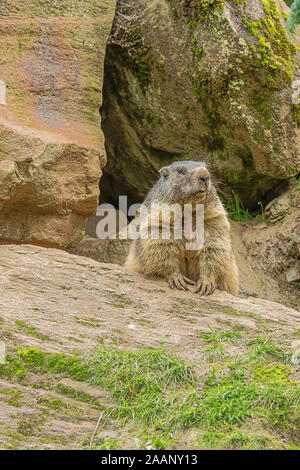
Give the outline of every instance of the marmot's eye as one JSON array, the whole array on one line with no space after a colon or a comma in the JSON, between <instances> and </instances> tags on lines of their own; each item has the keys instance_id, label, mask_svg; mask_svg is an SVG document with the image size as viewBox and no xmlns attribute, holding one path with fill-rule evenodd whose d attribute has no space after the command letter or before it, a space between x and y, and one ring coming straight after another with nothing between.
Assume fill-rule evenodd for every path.
<instances>
[{"instance_id":1,"label":"marmot's eye","mask_svg":"<svg viewBox=\"0 0 300 470\"><path fill-rule=\"evenodd\" d=\"M178 168L177 171L177 173L182 174L184 174L184 169L180 168Z\"/></svg>"}]
</instances>

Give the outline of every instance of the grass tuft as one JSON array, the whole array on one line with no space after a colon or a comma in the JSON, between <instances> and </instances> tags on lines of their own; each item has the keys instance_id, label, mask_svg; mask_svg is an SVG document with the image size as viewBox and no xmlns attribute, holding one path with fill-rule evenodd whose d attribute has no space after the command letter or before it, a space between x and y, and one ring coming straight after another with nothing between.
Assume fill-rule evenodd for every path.
<instances>
[{"instance_id":1,"label":"grass tuft","mask_svg":"<svg viewBox=\"0 0 300 470\"><path fill-rule=\"evenodd\" d=\"M242 222L247 222L253 219L252 218L252 217L248 210L244 208L243 204L238 194L233 190L232 189L233 199L234 200L231 199L227 202L226 207L228 214L229 218L235 221Z\"/></svg>"}]
</instances>

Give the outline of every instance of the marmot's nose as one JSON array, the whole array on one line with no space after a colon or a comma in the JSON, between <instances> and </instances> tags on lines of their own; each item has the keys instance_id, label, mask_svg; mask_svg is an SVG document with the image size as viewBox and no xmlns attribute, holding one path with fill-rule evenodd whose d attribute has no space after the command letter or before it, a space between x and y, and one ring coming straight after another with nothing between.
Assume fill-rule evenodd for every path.
<instances>
[{"instance_id":1,"label":"marmot's nose","mask_svg":"<svg viewBox=\"0 0 300 470\"><path fill-rule=\"evenodd\" d=\"M207 169L205 168L203 168L199 167L201 168L196 168L193 173L193 176L199 180L207 185L208 185L209 177L209 173Z\"/></svg>"}]
</instances>

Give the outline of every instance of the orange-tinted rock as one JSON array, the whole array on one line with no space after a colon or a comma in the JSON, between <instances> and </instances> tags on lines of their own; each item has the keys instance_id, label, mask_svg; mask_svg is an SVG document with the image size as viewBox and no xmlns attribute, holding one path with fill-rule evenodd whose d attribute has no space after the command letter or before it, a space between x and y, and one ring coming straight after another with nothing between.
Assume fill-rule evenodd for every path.
<instances>
[{"instance_id":1,"label":"orange-tinted rock","mask_svg":"<svg viewBox=\"0 0 300 470\"><path fill-rule=\"evenodd\" d=\"M104 137L100 128L99 108L102 101L102 86L105 49L114 15L115 0L102 0L98 2L67 1L59 3L30 1L25 4L12 0L0 5L0 89L0 239L8 241L40 243L44 245L66 247L83 237L86 217L95 212L98 203L101 169L106 163Z\"/></svg>"}]
</instances>

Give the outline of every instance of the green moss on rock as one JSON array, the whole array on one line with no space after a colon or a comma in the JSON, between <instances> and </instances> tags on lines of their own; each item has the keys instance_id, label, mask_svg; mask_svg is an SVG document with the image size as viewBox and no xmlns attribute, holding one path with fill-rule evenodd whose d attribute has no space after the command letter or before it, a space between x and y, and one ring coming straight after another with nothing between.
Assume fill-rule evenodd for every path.
<instances>
[{"instance_id":1,"label":"green moss on rock","mask_svg":"<svg viewBox=\"0 0 300 470\"><path fill-rule=\"evenodd\" d=\"M125 42L131 44L127 48L123 49L121 56L124 65L136 76L141 89L144 94L151 81L152 72L154 68L159 69L162 67L161 63L157 60L152 51L151 46L147 45L144 40L141 33L140 27L136 27L127 31Z\"/></svg>"},{"instance_id":2,"label":"green moss on rock","mask_svg":"<svg viewBox=\"0 0 300 470\"><path fill-rule=\"evenodd\" d=\"M292 108L290 85L293 71L296 66L297 49L286 33L283 18L272 1L263 4L258 0L251 6L243 1L224 1L168 0L168 2L151 2L142 15L142 21L137 20L132 39L137 41L131 56L114 46L108 48L106 59L109 69L104 87L103 127L106 132L106 143L108 162L104 175L108 187L126 188L128 194L134 194L135 200L142 200L146 191L155 181L157 169L170 161L181 159L183 155L189 154L191 159L212 159L216 177L221 179L227 185L223 189L227 195L234 189L249 209L257 210L257 202L263 198L266 202L277 195L278 179L284 179L295 173L285 171L285 162L289 161L293 169L297 167L297 153L294 149L294 127L290 112ZM163 59L164 68L158 73L154 71L156 66L151 54ZM243 24L243 15L249 11L249 15L245 19L254 33L254 37ZM142 41L150 47L149 54L142 54ZM140 175L142 170L146 176L147 189ZM146 19L155 23L155 30L149 27ZM241 148L245 150L247 162L239 153ZM114 109L114 122L110 115L110 108ZM116 132L118 136L118 150L115 145ZM286 113L287 119L281 120L282 112ZM130 69L139 80L133 79ZM176 22L173 12L176 8ZM151 95L144 92L151 89ZM135 0L136 8L140 4Z\"/></svg>"},{"instance_id":3,"label":"green moss on rock","mask_svg":"<svg viewBox=\"0 0 300 470\"><path fill-rule=\"evenodd\" d=\"M185 13L189 18L192 21L196 22L205 20L214 15L218 15L218 11L223 9L225 2L222 0L185 0L183 4L183 8Z\"/></svg>"},{"instance_id":4,"label":"green moss on rock","mask_svg":"<svg viewBox=\"0 0 300 470\"><path fill-rule=\"evenodd\" d=\"M292 116L294 121L297 125L299 128L300 124L300 103L298 104L293 106L292 112Z\"/></svg>"},{"instance_id":5,"label":"green moss on rock","mask_svg":"<svg viewBox=\"0 0 300 470\"><path fill-rule=\"evenodd\" d=\"M251 46L253 51L258 56L252 68L259 70L264 70L270 76L266 84L270 87L280 87L283 81L290 84L293 79L293 71L295 67L296 57L298 49L295 43L289 40L286 29L283 26L280 13L274 0L261 0L263 5L265 15L262 19L255 20L249 15L244 15L243 22L250 33L257 38L256 45Z\"/></svg>"}]
</instances>

